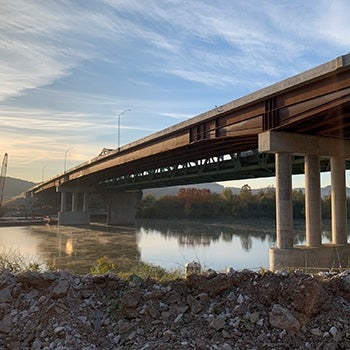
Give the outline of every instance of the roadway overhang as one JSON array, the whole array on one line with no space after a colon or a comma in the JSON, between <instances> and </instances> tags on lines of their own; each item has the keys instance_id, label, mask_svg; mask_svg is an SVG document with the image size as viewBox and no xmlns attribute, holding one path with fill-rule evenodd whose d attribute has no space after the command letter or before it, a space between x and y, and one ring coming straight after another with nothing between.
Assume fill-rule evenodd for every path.
<instances>
[{"instance_id":1,"label":"roadway overhang","mask_svg":"<svg viewBox=\"0 0 350 350\"><path fill-rule=\"evenodd\" d=\"M260 152L273 153L285 152L297 155L318 155L322 157L331 157L338 156L346 159L350 159L350 140L341 139L339 138L301 134L296 133L280 132L270 130L258 135L258 146Z\"/></svg>"}]
</instances>

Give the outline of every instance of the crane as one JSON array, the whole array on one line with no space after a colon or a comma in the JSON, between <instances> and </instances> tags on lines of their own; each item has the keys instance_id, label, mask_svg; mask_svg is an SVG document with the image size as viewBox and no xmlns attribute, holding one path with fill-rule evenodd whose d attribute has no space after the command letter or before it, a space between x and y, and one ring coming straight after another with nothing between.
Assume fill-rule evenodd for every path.
<instances>
[{"instance_id":1,"label":"crane","mask_svg":"<svg viewBox=\"0 0 350 350\"><path fill-rule=\"evenodd\" d=\"M0 208L2 205L4 190L5 182L6 178L7 166L8 159L8 155L6 152L3 159L1 170L0 183Z\"/></svg>"}]
</instances>

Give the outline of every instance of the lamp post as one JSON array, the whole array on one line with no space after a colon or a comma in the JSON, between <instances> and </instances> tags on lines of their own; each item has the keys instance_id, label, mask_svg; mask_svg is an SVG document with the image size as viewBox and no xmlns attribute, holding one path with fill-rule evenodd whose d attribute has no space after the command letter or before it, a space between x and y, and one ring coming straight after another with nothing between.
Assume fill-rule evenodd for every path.
<instances>
[{"instance_id":1,"label":"lamp post","mask_svg":"<svg viewBox=\"0 0 350 350\"><path fill-rule=\"evenodd\" d=\"M64 173L66 173L66 168L67 154L72 147L68 148L66 151L65 149L64 165Z\"/></svg>"},{"instance_id":2,"label":"lamp post","mask_svg":"<svg viewBox=\"0 0 350 350\"><path fill-rule=\"evenodd\" d=\"M42 184L44 181L44 171L47 166L46 164L43 168L42 166Z\"/></svg>"},{"instance_id":3,"label":"lamp post","mask_svg":"<svg viewBox=\"0 0 350 350\"><path fill-rule=\"evenodd\" d=\"M118 152L120 149L120 122L121 116L125 114L127 112L132 110L130 109L126 109L124 110L120 113L118 115Z\"/></svg>"}]
</instances>

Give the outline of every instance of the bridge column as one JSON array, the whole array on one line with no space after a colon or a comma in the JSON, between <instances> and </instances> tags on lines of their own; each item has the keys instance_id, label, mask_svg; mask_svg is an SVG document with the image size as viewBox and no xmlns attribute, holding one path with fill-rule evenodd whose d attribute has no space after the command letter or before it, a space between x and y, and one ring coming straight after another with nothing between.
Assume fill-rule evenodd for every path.
<instances>
[{"instance_id":1,"label":"bridge column","mask_svg":"<svg viewBox=\"0 0 350 350\"><path fill-rule=\"evenodd\" d=\"M331 158L331 194L332 216L332 244L347 244L347 213L346 192L345 169L345 160L343 157L335 156Z\"/></svg>"},{"instance_id":2,"label":"bridge column","mask_svg":"<svg viewBox=\"0 0 350 350\"><path fill-rule=\"evenodd\" d=\"M276 247L283 249L293 247L293 224L292 201L292 180L291 157L290 153L286 153L276 153L275 157L276 167L276 237Z\"/></svg>"},{"instance_id":3,"label":"bridge column","mask_svg":"<svg viewBox=\"0 0 350 350\"><path fill-rule=\"evenodd\" d=\"M73 192L72 193L72 211L74 212L78 210L78 199L79 193L75 191Z\"/></svg>"},{"instance_id":4,"label":"bridge column","mask_svg":"<svg viewBox=\"0 0 350 350\"><path fill-rule=\"evenodd\" d=\"M87 191L80 192L84 190L80 188L66 187L61 187L56 190L61 191L61 209L58 215L58 221L59 225L84 225L90 223L90 213L88 209L88 201ZM67 210L67 193L71 193L72 198L71 203L71 210ZM83 201L79 200L79 194L84 193ZM79 204L81 205L82 201L82 209L79 208Z\"/></svg>"},{"instance_id":5,"label":"bridge column","mask_svg":"<svg viewBox=\"0 0 350 350\"><path fill-rule=\"evenodd\" d=\"M320 157L317 155L305 155L305 210L306 232L306 246L311 247L317 247L321 246L322 238L321 240L322 228L321 205L320 176Z\"/></svg>"},{"instance_id":6,"label":"bridge column","mask_svg":"<svg viewBox=\"0 0 350 350\"><path fill-rule=\"evenodd\" d=\"M63 212L65 212L66 211L67 203L66 204L67 199L66 192L64 191L62 192L61 193L61 207L60 211Z\"/></svg>"},{"instance_id":7,"label":"bridge column","mask_svg":"<svg viewBox=\"0 0 350 350\"><path fill-rule=\"evenodd\" d=\"M105 192L104 196L108 206L107 219L107 225L130 225L135 224L137 207L141 200L142 196L142 191L123 192L125 191L110 191L106 193Z\"/></svg>"},{"instance_id":8,"label":"bridge column","mask_svg":"<svg viewBox=\"0 0 350 350\"><path fill-rule=\"evenodd\" d=\"M88 204L89 196L89 192L86 192L86 190L83 194L83 211L86 211L84 212L88 211Z\"/></svg>"},{"instance_id":9,"label":"bridge column","mask_svg":"<svg viewBox=\"0 0 350 350\"><path fill-rule=\"evenodd\" d=\"M345 169L345 159L350 159L350 141L334 138L272 131L268 131L259 135L259 152L276 153L276 190L277 238L276 247L270 248L270 270L289 268L304 268L309 269L334 268L347 266L350 254L350 245L347 241ZM289 234L291 222L290 218L289 199L289 164L287 160L289 154L304 155L305 159L306 245L293 245ZM322 244L321 235L320 182L320 157L331 158L332 210L332 243Z\"/></svg>"}]
</instances>

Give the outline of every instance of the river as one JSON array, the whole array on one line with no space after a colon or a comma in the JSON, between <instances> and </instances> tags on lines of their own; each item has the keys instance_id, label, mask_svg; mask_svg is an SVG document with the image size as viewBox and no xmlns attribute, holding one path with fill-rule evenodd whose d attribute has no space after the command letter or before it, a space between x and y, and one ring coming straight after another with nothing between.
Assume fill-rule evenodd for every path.
<instances>
[{"instance_id":1,"label":"river","mask_svg":"<svg viewBox=\"0 0 350 350\"><path fill-rule=\"evenodd\" d=\"M133 227L121 226L109 226L98 224L82 227L58 226L47 226L0 227L0 253L18 253L28 261L35 261L47 267L59 269L66 269L74 273L84 274L89 272L92 265L102 256L107 256L116 266L125 267L130 267L141 261L163 267L169 270L176 269L183 269L186 262L194 260L199 261L204 268L211 268L218 271L224 270L230 267L238 270L246 268L254 270L269 267L269 248L275 244L275 224L273 220L266 220L224 221L220 222L204 221L199 222L158 220L141 220ZM296 223L294 229L296 244L303 244L305 240L305 228L303 223ZM325 223L322 240L327 243L330 239L329 223Z\"/></svg>"}]
</instances>

